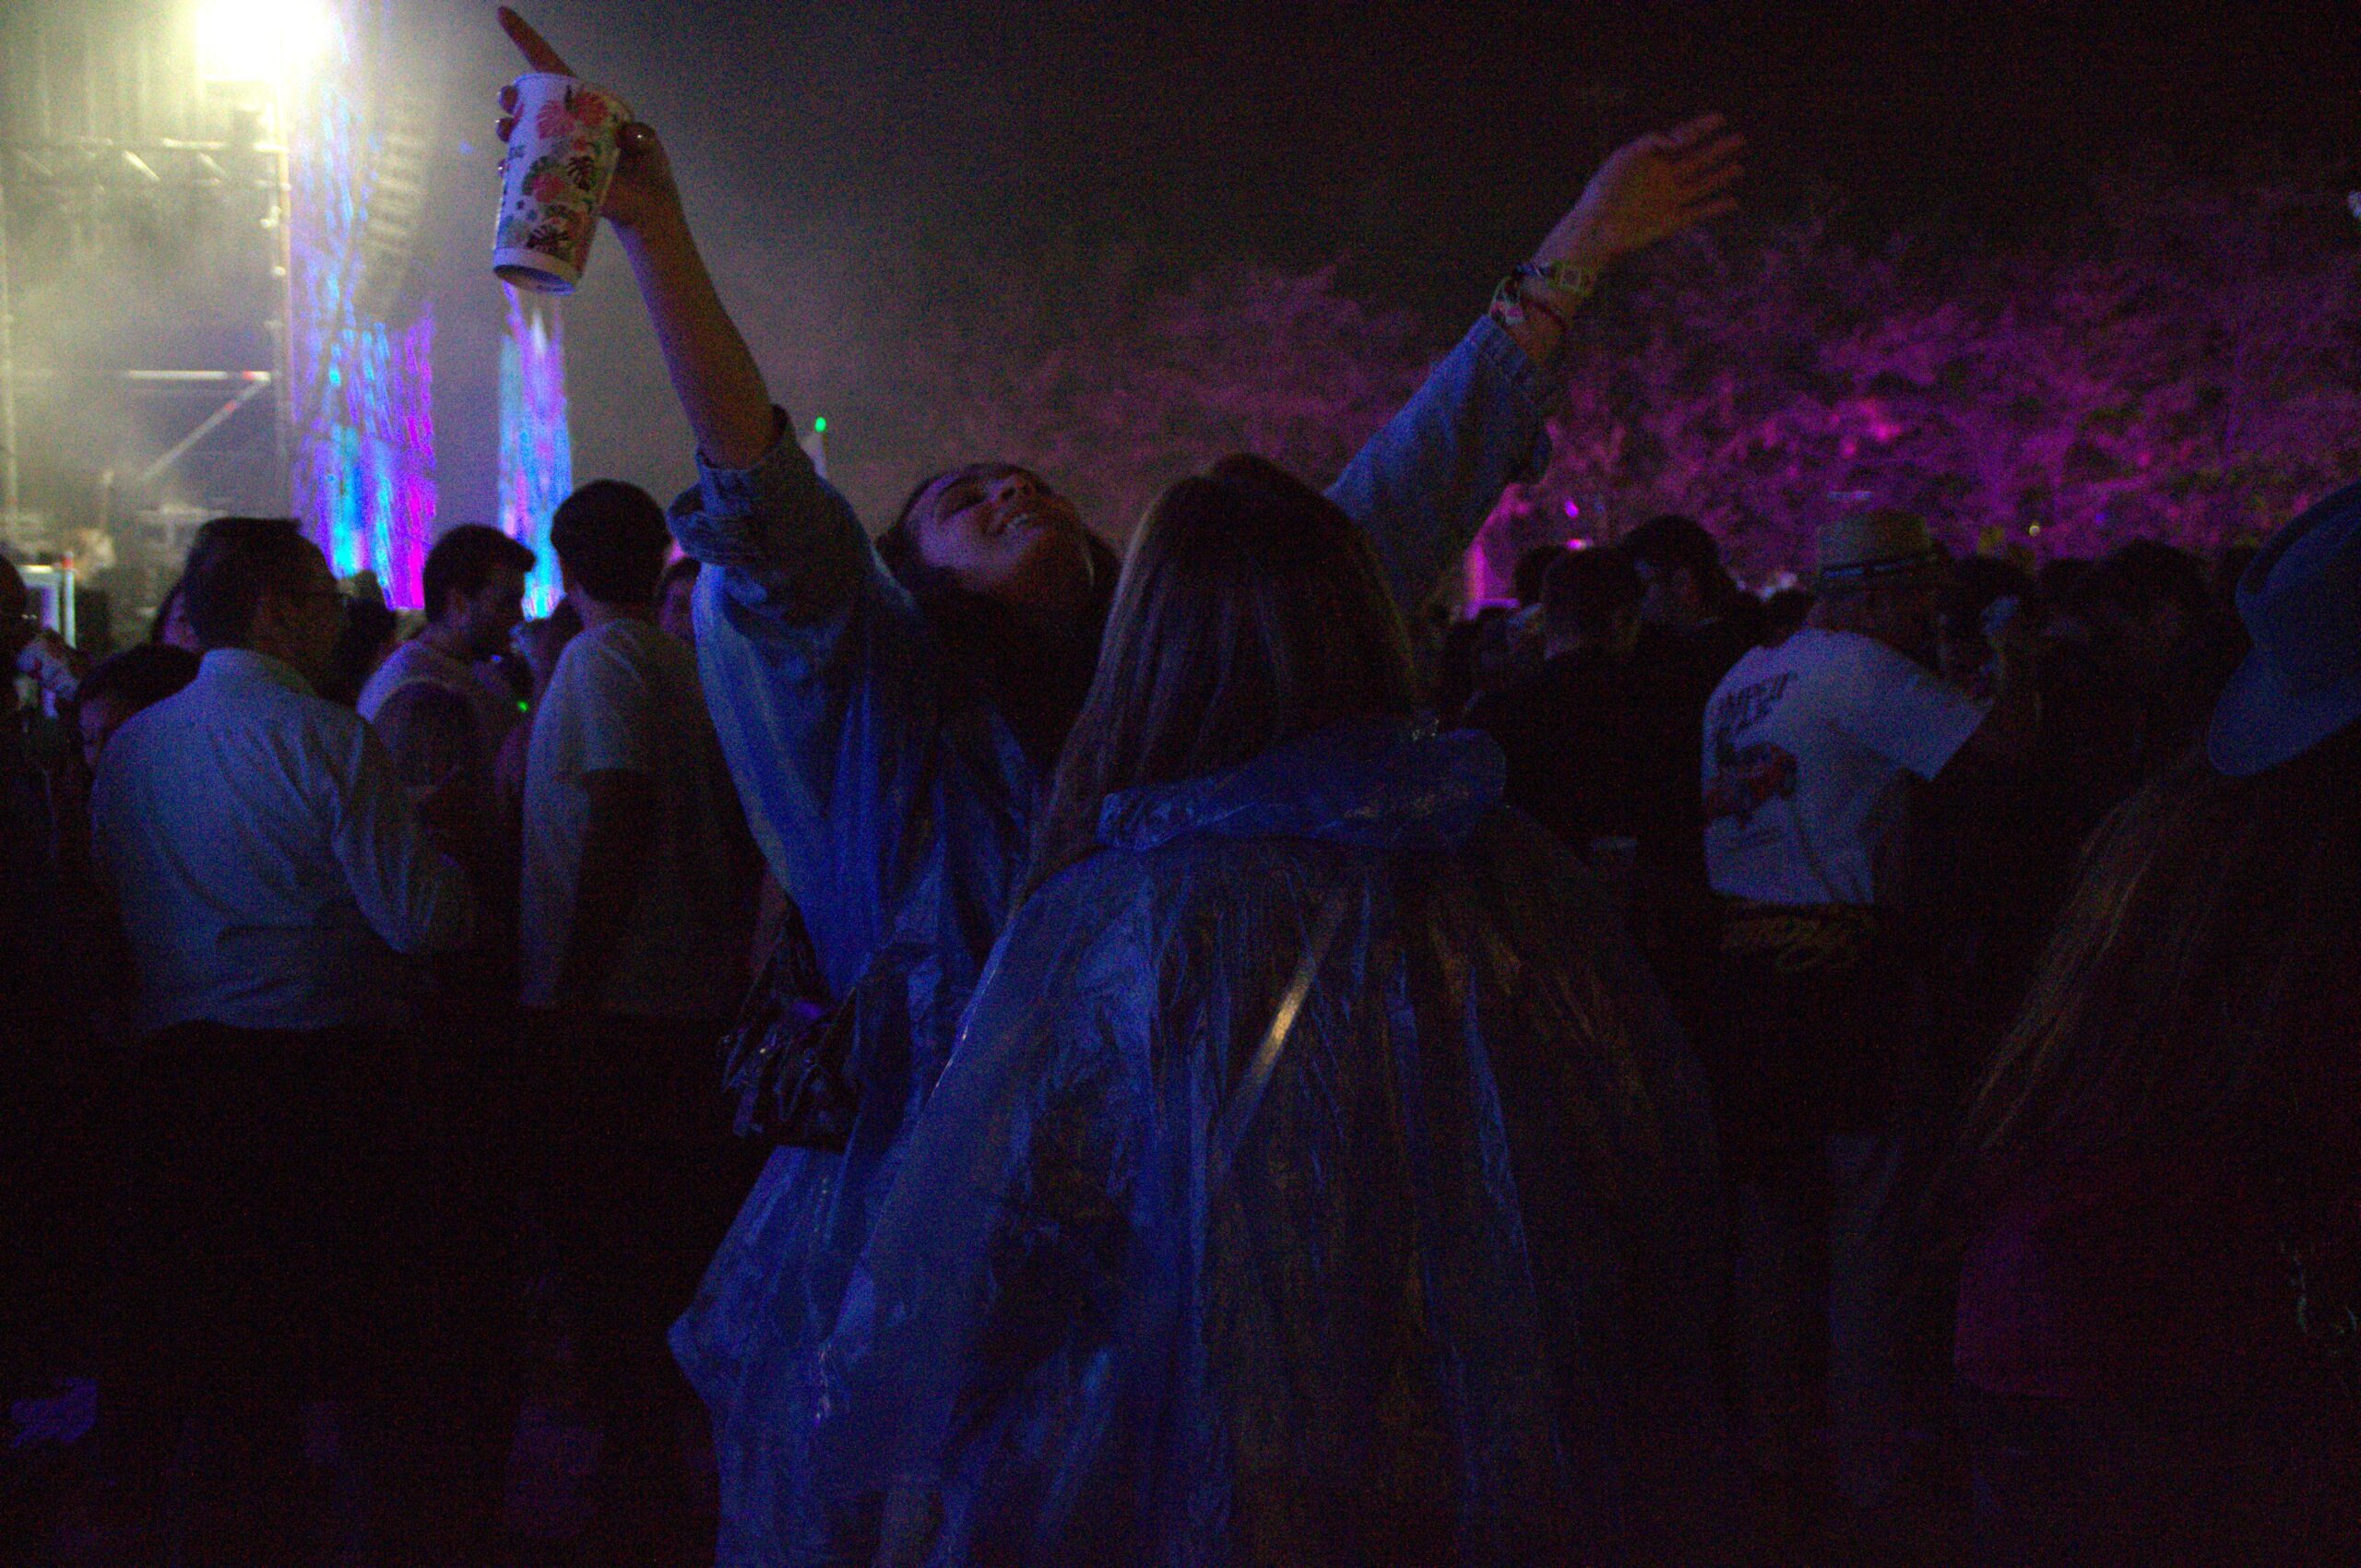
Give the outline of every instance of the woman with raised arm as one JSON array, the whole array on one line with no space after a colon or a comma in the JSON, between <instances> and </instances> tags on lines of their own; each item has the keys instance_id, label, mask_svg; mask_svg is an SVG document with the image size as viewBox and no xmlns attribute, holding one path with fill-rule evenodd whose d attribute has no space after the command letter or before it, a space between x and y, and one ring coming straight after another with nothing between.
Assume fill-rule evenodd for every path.
<instances>
[{"instance_id":1,"label":"woman with raised arm","mask_svg":"<svg viewBox=\"0 0 2361 1568\"><path fill-rule=\"evenodd\" d=\"M1421 722L1402 627L1366 537L1336 505L1258 458L1235 457L1164 493L1133 540L1095 683L1060 763L1022 905L996 949L823 1353L813 1561L1031 1564L1480 1564L1728 1561L1708 1543L1671 1536L1730 1517L1714 1443L1711 1339L1720 1229L1709 1116L1697 1067L1611 911L1545 830L1502 805L1504 762L1489 737Z\"/></svg>"},{"instance_id":2,"label":"woman with raised arm","mask_svg":"<svg viewBox=\"0 0 2361 1568\"><path fill-rule=\"evenodd\" d=\"M892 1177L910 1117L932 1088L984 960L1013 904L1047 773L1092 677L1116 560L1049 484L1015 464L980 462L926 480L874 545L849 506L802 456L702 264L656 134L632 125L606 207L638 282L699 450L700 484L672 507L675 538L705 565L696 592L697 652L707 698L755 834L774 873L804 912L830 997L849 1013L844 1075L858 1103L841 1152L785 1146L773 1156L674 1340L684 1367L715 1411L724 1492L724 1562L776 1561L777 1521L791 1512L812 1395L811 1350L833 1321L846 1277ZM1559 339L1602 271L1630 253L1727 209L1739 143L1712 116L1618 150L1465 338L1337 479L1329 494L1367 533L1397 592L1421 593L1513 480L1538 469ZM566 71L564 61L512 11L501 22L534 69Z\"/></svg>"}]
</instances>

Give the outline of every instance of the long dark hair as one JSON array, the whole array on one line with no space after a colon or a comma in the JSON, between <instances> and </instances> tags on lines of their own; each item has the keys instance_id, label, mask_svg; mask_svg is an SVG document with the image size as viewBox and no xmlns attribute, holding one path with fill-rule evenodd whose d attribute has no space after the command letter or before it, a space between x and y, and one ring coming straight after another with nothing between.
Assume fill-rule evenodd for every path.
<instances>
[{"instance_id":1,"label":"long dark hair","mask_svg":"<svg viewBox=\"0 0 2361 1568\"><path fill-rule=\"evenodd\" d=\"M1409 714L1418 703L1407 637L1376 559L1360 529L1335 505L1265 460L1236 456L1167 489L1148 510L1125 563L1094 682L1060 760L1050 801L1036 833L1029 888L1092 852L1103 801L1125 789L1190 778L1238 766L1290 739L1351 718Z\"/></svg>"},{"instance_id":2,"label":"long dark hair","mask_svg":"<svg viewBox=\"0 0 2361 1568\"><path fill-rule=\"evenodd\" d=\"M916 516L929 497L967 478L995 478L1022 469L1006 463L986 462L945 469L923 479L909 493L892 525L875 540L880 559L915 600L955 679L979 695L1002 715L1028 757L1045 771L1053 764L1089 688L1120 569L1120 560L1104 540L1086 529L1086 545L1093 556L1092 594L1084 614L1070 625L1050 627L1023 610L963 588L950 572L927 564L919 549Z\"/></svg>"},{"instance_id":3,"label":"long dark hair","mask_svg":"<svg viewBox=\"0 0 2361 1568\"><path fill-rule=\"evenodd\" d=\"M2026 1004L1998 1054L1971 1111L1963 1154L1975 1183L1988 1194L2013 1181L2116 1155L2213 1146L2250 1158L2271 1174L2349 1180L2361 1151L2336 1152L2361 1126L2361 1052L2351 1032L2361 1016L2361 725L2303 756L2252 778L2225 777L2197 758L2159 778L2118 810L2094 837ZM2342 1175L2318 1167L2324 1155L2341 1163Z\"/></svg>"}]
</instances>

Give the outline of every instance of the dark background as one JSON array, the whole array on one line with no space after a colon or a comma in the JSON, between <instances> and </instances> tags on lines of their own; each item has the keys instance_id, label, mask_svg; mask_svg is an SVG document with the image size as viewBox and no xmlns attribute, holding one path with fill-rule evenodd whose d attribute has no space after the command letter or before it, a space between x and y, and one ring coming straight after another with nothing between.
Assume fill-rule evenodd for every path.
<instances>
[{"instance_id":1,"label":"dark background","mask_svg":"<svg viewBox=\"0 0 2361 1568\"><path fill-rule=\"evenodd\" d=\"M2147 147L2213 164L2258 151L2348 154L2361 137L2361 32L2351 7L2061 4L1187 5L634 4L576 0L534 17L580 71L618 89L666 133L715 270L777 386L801 414L829 413L836 465L867 514L887 505L923 457L896 449L909 412L864 389L864 363L926 340L936 276L972 261L1012 267L1070 264L1075 251L1118 244L1173 279L1239 254L1292 267L1344 257L1343 286L1379 303L1407 304L1455 327L1572 198L1600 155L1628 135L1717 108L1749 136L1752 216L1833 208L1839 228L1870 244L1897 228L1962 247L2082 217L2086 175L2102 159ZM601 255L570 321L577 473L624 472L658 487L687 477L685 448L619 256ZM468 87L486 101L508 65L485 17Z\"/></svg>"},{"instance_id":2,"label":"dark background","mask_svg":"<svg viewBox=\"0 0 2361 1568\"><path fill-rule=\"evenodd\" d=\"M2062 4L911 4L905 0L528 0L528 12L587 77L616 89L668 137L707 257L781 397L800 417L829 416L834 472L873 521L936 452L900 369L953 343L980 275L1093 276L1112 258L1150 287L1237 258L1302 269L1341 258L1340 287L1373 304L1413 307L1447 339L1570 202L1603 152L1631 134L1718 108L1751 138L1746 211L1728 232L1811 211L1863 244L1904 230L1947 256L2083 219L2089 174L2107 158L2153 148L2201 166L2295 152L2349 162L2361 135L2361 34L2352 4L2277 6ZM432 103L441 159L425 290L438 322L434 371L442 521L492 517L501 298L486 265L495 184L492 96L518 65L485 0L361 0L352 10L388 18L374 88ZM196 295L197 247L168 220L18 302L30 337L66 373L121 363L248 363L257 324ZM665 493L691 477L688 444L623 260L607 236L567 313L576 478L619 475ZM84 404L43 410L55 505L71 505L105 462L135 471L193 418ZM129 37L184 23L190 0L0 0L0 24L49 10Z\"/></svg>"}]
</instances>

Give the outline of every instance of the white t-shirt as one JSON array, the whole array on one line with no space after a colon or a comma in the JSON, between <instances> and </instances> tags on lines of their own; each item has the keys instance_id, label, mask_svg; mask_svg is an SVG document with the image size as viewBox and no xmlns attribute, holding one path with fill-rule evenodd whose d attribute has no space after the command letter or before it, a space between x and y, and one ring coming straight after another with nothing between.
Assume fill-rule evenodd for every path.
<instances>
[{"instance_id":1,"label":"white t-shirt","mask_svg":"<svg viewBox=\"0 0 2361 1568\"><path fill-rule=\"evenodd\" d=\"M522 999L528 1006L551 1006L571 926L589 807L584 776L611 769L646 775L656 786L656 831L647 851L640 896L611 967L599 1010L632 1016L675 1020L726 1019L737 1006L743 980L742 866L737 805L688 647L654 626L636 621L613 621L576 636L565 647L532 723L524 806L524 862L521 893Z\"/></svg>"},{"instance_id":2,"label":"white t-shirt","mask_svg":"<svg viewBox=\"0 0 2361 1568\"><path fill-rule=\"evenodd\" d=\"M1706 859L1711 884L1717 893L1769 903L1874 905L1880 853L1899 823L1903 773L1931 780L1982 722L1987 707L1885 644L1854 633L1804 627L1777 647L1749 650L1723 680L1707 705L1703 742Z\"/></svg>"},{"instance_id":3,"label":"white t-shirt","mask_svg":"<svg viewBox=\"0 0 2361 1568\"><path fill-rule=\"evenodd\" d=\"M374 724L387 701L402 688L423 683L464 698L475 719L487 758L497 754L510 731L521 718L515 694L504 689L496 672L488 665L472 665L451 658L417 637L397 646L365 683L355 704L360 716Z\"/></svg>"}]
</instances>

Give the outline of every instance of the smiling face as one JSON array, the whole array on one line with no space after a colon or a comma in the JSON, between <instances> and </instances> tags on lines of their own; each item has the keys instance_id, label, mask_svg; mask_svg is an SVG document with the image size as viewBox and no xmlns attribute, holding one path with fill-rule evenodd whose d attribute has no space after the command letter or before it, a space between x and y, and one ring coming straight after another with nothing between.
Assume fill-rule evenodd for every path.
<instances>
[{"instance_id":1,"label":"smiling face","mask_svg":"<svg viewBox=\"0 0 2361 1568\"><path fill-rule=\"evenodd\" d=\"M1014 604L1053 611L1079 602L1088 593L1091 562L1083 525L1072 505L1026 470L1005 465L978 465L953 470L929 487L908 511L908 524L922 563L950 575L963 589Z\"/></svg>"}]
</instances>

